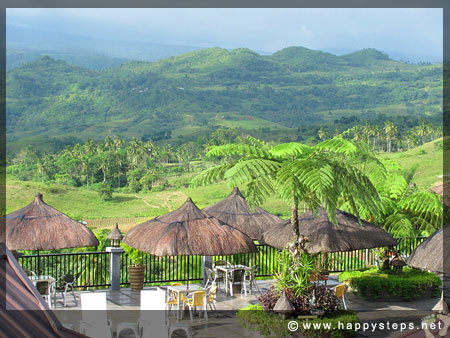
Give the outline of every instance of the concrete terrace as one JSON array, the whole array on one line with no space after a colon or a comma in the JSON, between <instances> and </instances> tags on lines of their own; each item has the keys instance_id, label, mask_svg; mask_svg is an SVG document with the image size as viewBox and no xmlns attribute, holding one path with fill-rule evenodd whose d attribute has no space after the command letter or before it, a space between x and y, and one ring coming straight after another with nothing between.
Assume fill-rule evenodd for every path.
<instances>
[{"instance_id":1,"label":"concrete terrace","mask_svg":"<svg viewBox=\"0 0 450 338\"><path fill-rule=\"evenodd\" d=\"M274 280L258 280L257 282L260 292L255 292L246 296L242 294L232 297L221 292L217 294L215 305L218 311L218 318L212 311L208 311L208 321L195 315L194 320L190 321L188 311L178 322L175 315L169 315L169 321L183 323L191 326L194 337L204 338L223 337L231 338L238 337L260 337L255 332L250 333L242 327L234 314L238 310L247 306L258 303L257 296L264 292L273 284ZM117 338L117 323L122 322L136 322L140 315L140 292L135 292L128 288L122 288L116 291L104 290L83 291L75 292L78 303L76 307L72 294L68 296L67 307L63 307L63 300L61 294L58 294L54 311L62 323L73 323L73 328L78 331L81 318L80 304L80 292L106 292L108 315L113 324L113 329ZM435 305L439 298L432 298L410 302L377 302L363 301L348 292L347 301L349 308L357 312L361 322L412 322L419 323L421 318L432 313L430 309ZM360 337L372 336L381 337L394 337L399 336L400 332L360 332ZM123 330L119 337L135 337L131 330ZM185 337L184 331L176 331L172 337ZM331 276L331 279L337 279L337 276ZM145 287L145 289L152 289L156 287ZM165 289L165 285L160 287Z\"/></svg>"}]
</instances>

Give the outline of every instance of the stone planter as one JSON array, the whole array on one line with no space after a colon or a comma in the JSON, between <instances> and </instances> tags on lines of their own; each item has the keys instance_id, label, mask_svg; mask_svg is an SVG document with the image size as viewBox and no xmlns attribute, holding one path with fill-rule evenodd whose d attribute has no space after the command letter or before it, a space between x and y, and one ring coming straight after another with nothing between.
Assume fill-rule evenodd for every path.
<instances>
[{"instance_id":1,"label":"stone planter","mask_svg":"<svg viewBox=\"0 0 450 338\"><path fill-rule=\"evenodd\" d=\"M143 266L130 266L128 267L130 286L133 292L134 291L139 291L143 289L144 279L144 271L145 267Z\"/></svg>"}]
</instances>

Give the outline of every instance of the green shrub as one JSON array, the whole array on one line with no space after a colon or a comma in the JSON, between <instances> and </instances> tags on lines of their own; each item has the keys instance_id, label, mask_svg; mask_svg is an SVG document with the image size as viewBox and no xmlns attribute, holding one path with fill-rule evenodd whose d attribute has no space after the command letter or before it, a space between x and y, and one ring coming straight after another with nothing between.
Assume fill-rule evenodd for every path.
<instances>
[{"instance_id":1,"label":"green shrub","mask_svg":"<svg viewBox=\"0 0 450 338\"><path fill-rule=\"evenodd\" d=\"M313 337L321 334L326 333L335 338L342 337L351 337L356 336L356 331L346 328L349 322L354 328L356 323L359 323L359 319L354 311L346 310L340 310L331 314L318 318L308 320L308 323L311 325L309 330L302 325L307 322L301 320L297 320L298 326L297 332ZM288 329L288 323L293 319L283 319L277 314L272 314L264 312L261 305L250 305L238 311L237 315L242 325L247 329L257 331L266 337L289 337L293 334ZM322 324L329 324L329 328L324 327ZM343 325L344 329L339 328L338 324ZM315 323L317 326L313 329Z\"/></svg>"},{"instance_id":2,"label":"green shrub","mask_svg":"<svg viewBox=\"0 0 450 338\"><path fill-rule=\"evenodd\" d=\"M410 301L418 299L423 296L430 287L433 295L438 295L441 282L439 277L432 273L409 268L404 268L402 274L396 274L392 272L381 271L380 268L368 268L357 271L350 271L344 272L339 275L339 281L350 280L350 286L354 289L364 298L370 300L376 300L383 296L396 296L400 297L405 301Z\"/></svg>"}]
</instances>

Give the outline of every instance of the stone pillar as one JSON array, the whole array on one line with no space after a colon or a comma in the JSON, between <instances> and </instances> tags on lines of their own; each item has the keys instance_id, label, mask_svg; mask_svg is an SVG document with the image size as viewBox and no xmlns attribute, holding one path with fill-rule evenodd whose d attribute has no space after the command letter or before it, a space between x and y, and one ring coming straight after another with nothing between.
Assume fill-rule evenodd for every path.
<instances>
[{"instance_id":1,"label":"stone pillar","mask_svg":"<svg viewBox=\"0 0 450 338\"><path fill-rule=\"evenodd\" d=\"M110 271L109 276L111 287L110 285L110 290L119 290L120 288L120 279L121 265L120 267L121 259L121 255L124 251L125 250L121 247L107 247L105 251L110 252Z\"/></svg>"},{"instance_id":2,"label":"stone pillar","mask_svg":"<svg viewBox=\"0 0 450 338\"><path fill-rule=\"evenodd\" d=\"M212 260L212 256L203 256L202 259L202 278L203 284L205 284L207 280L206 271L205 272L205 267L212 269L212 265L213 261Z\"/></svg>"}]
</instances>

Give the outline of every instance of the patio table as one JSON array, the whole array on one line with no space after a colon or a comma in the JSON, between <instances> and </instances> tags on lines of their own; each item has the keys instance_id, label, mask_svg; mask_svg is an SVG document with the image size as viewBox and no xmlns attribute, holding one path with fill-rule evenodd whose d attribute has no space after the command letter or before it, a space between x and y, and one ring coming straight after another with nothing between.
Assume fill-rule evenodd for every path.
<instances>
[{"instance_id":1,"label":"patio table","mask_svg":"<svg viewBox=\"0 0 450 338\"><path fill-rule=\"evenodd\" d=\"M53 307L54 305L52 299L53 293L55 289L56 285L56 280L54 277L47 275L41 275L37 276L28 276L34 285L36 286L38 282L47 282L48 284L48 301L49 307Z\"/></svg>"},{"instance_id":2,"label":"patio table","mask_svg":"<svg viewBox=\"0 0 450 338\"><path fill-rule=\"evenodd\" d=\"M181 310L180 303L180 295L183 294L185 299L189 293L191 293L197 291L205 291L204 304L205 317L207 320L207 304L206 289L203 287L196 285L189 285L189 289L186 285L171 285L167 286L167 292L175 292L177 295L177 319L180 319L180 314ZM184 310L184 305L183 308Z\"/></svg>"},{"instance_id":3,"label":"patio table","mask_svg":"<svg viewBox=\"0 0 450 338\"><path fill-rule=\"evenodd\" d=\"M236 265L220 265L215 267L216 271L220 271L224 273L225 275L225 293L228 294L228 276L236 270L242 270L251 271L251 267L238 264ZM231 288L230 295L233 296L233 291Z\"/></svg>"},{"instance_id":4,"label":"patio table","mask_svg":"<svg viewBox=\"0 0 450 338\"><path fill-rule=\"evenodd\" d=\"M320 280L319 283L325 285L327 287L334 287L338 285L341 285L342 283L336 280L330 279L326 280ZM317 283L317 281L311 281L311 283Z\"/></svg>"}]
</instances>

